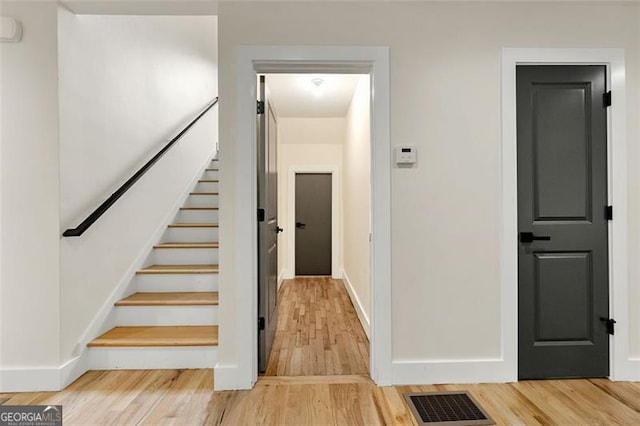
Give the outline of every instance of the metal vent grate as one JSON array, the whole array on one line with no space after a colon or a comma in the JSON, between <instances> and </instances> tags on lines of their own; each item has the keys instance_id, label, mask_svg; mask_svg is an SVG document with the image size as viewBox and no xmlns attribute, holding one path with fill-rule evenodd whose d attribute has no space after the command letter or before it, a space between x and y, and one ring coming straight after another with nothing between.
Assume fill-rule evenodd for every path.
<instances>
[{"instance_id":1,"label":"metal vent grate","mask_svg":"<svg viewBox=\"0 0 640 426\"><path fill-rule=\"evenodd\" d=\"M491 418L479 405L468 392L425 392L421 393L405 393L404 396L415 417L419 424L438 425L464 425L468 426L477 425L494 425L495 423Z\"/></svg>"}]
</instances>

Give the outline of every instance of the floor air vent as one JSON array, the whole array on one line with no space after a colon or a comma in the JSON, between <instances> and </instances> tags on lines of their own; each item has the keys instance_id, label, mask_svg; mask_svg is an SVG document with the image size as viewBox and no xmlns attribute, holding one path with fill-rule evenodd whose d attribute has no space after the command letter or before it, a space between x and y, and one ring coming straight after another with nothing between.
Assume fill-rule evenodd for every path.
<instances>
[{"instance_id":1,"label":"floor air vent","mask_svg":"<svg viewBox=\"0 0 640 426\"><path fill-rule=\"evenodd\" d=\"M491 418L479 405L468 392L459 392L435 392L405 393L404 396L419 425L458 425L462 426L483 425L494 425L495 423Z\"/></svg>"}]
</instances>

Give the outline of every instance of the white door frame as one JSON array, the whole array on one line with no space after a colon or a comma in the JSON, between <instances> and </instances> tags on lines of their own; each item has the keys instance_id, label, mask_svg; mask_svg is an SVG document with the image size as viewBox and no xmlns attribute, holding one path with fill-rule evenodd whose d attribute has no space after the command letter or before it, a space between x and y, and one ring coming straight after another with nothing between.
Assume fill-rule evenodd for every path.
<instances>
[{"instance_id":1,"label":"white door frame","mask_svg":"<svg viewBox=\"0 0 640 426\"><path fill-rule=\"evenodd\" d=\"M288 179L288 212L289 222L287 225L290 232L288 232L288 252L289 278L295 276L295 247L296 217L295 202L296 174L322 173L331 175L331 218L332 222L331 229L331 247L332 251L331 258L331 274L333 279L341 279L340 250L340 230L341 226L340 215L340 176L338 166L304 165L306 166L290 166L287 177Z\"/></svg>"},{"instance_id":2,"label":"white door frame","mask_svg":"<svg viewBox=\"0 0 640 426\"><path fill-rule=\"evenodd\" d=\"M237 90L236 95L236 128L235 187L233 193L235 200L235 267L234 298L224 302L233 304L236 365L221 367L220 375L223 383L218 389L232 383L235 388L250 388L257 379L257 251L255 135L256 93L256 73L352 73L371 74L371 143L372 227L371 274L372 286L370 372L373 380L379 385L391 385L391 199L390 194L391 174L389 98L389 49L385 47L275 46L239 46L236 51ZM216 383L218 379L218 371L216 367Z\"/></svg>"},{"instance_id":3,"label":"white door frame","mask_svg":"<svg viewBox=\"0 0 640 426\"><path fill-rule=\"evenodd\" d=\"M584 48L566 49L504 48L502 52L501 77L502 99L502 217L501 254L502 324L503 359L514 381L518 379L518 271L517 178L516 65L572 64L577 65L605 65L607 69L607 86L613 95L612 107L607 111L608 149L608 197L614 213L613 220L609 224L609 264L610 316L617 320L615 337L610 338L610 377L614 380L640 380L640 360L630 358L629 348L629 326L627 244L627 160L625 80L625 60L624 49L609 48L595 49Z\"/></svg>"}]
</instances>

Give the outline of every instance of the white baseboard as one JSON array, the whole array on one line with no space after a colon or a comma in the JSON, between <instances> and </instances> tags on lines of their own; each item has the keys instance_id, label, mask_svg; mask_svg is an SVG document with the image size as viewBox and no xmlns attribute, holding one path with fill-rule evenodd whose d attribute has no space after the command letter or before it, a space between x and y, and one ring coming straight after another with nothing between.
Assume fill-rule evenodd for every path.
<instances>
[{"instance_id":1,"label":"white baseboard","mask_svg":"<svg viewBox=\"0 0 640 426\"><path fill-rule=\"evenodd\" d=\"M507 363L501 359L489 359L483 360L437 361L393 361L392 366L393 385L415 385L477 383L501 383L517 381L517 377L511 372Z\"/></svg>"},{"instance_id":2,"label":"white baseboard","mask_svg":"<svg viewBox=\"0 0 640 426\"><path fill-rule=\"evenodd\" d=\"M0 392L29 392L52 391L60 391L77 379L87 371L87 359L85 355L81 355L71 360L59 367L14 368L4 369L0 370Z\"/></svg>"},{"instance_id":3,"label":"white baseboard","mask_svg":"<svg viewBox=\"0 0 640 426\"><path fill-rule=\"evenodd\" d=\"M611 376L611 380L618 381L640 381L640 358L629 358L625 361L620 364L622 365L613 365L613 370Z\"/></svg>"},{"instance_id":4,"label":"white baseboard","mask_svg":"<svg viewBox=\"0 0 640 426\"><path fill-rule=\"evenodd\" d=\"M277 285L277 289L279 290L283 281L284 281L286 273L286 271L284 268L280 273L278 278Z\"/></svg>"},{"instance_id":5,"label":"white baseboard","mask_svg":"<svg viewBox=\"0 0 640 426\"><path fill-rule=\"evenodd\" d=\"M56 367L44 367L40 368L14 368L0 370L0 392L28 392L51 391L56 391L60 390L60 369Z\"/></svg>"},{"instance_id":6,"label":"white baseboard","mask_svg":"<svg viewBox=\"0 0 640 426\"><path fill-rule=\"evenodd\" d=\"M237 364L231 364L217 363L214 368L214 391L242 390L247 389L252 389L254 384L247 380L247 375L242 373Z\"/></svg>"},{"instance_id":7,"label":"white baseboard","mask_svg":"<svg viewBox=\"0 0 640 426\"><path fill-rule=\"evenodd\" d=\"M59 390L62 390L79 378L89 370L88 351L84 351L82 354L68 361L60 367L60 385Z\"/></svg>"},{"instance_id":8,"label":"white baseboard","mask_svg":"<svg viewBox=\"0 0 640 426\"><path fill-rule=\"evenodd\" d=\"M369 316L367 316L361 303L346 272L342 269L342 275L345 286L352 302L355 308L356 312L361 324L368 339L370 340L370 329L371 329Z\"/></svg>"}]
</instances>

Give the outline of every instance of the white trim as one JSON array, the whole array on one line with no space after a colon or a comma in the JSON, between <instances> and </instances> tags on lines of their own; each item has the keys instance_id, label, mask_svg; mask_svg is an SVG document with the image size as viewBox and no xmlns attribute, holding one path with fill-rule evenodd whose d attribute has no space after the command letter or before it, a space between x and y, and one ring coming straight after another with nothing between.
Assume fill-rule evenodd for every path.
<instances>
[{"instance_id":1,"label":"white trim","mask_svg":"<svg viewBox=\"0 0 640 426\"><path fill-rule=\"evenodd\" d=\"M338 167L331 165L327 166L317 165L313 165L299 166L295 165L289 167L287 176L288 186L288 199L287 201L289 222L287 226L290 231L288 234L288 270L295 275L295 224L296 220L295 209L295 175L309 173L322 173L331 174L332 186L332 227L331 234L332 242L331 247L332 251L331 268L331 274L333 279L341 279L340 251L341 247L340 240L340 230L342 225L340 220L341 180L340 172Z\"/></svg>"},{"instance_id":2,"label":"white trim","mask_svg":"<svg viewBox=\"0 0 640 426\"><path fill-rule=\"evenodd\" d=\"M88 370L86 351L83 355L76 357L59 367L51 367L9 368L0 370L0 392L29 392L52 391L59 391L63 389L78 378Z\"/></svg>"},{"instance_id":3,"label":"white trim","mask_svg":"<svg viewBox=\"0 0 640 426\"><path fill-rule=\"evenodd\" d=\"M500 359L470 360L456 360L429 361L409 361L393 360L393 381L395 385L433 384L450 383L501 383L514 381L504 367L504 361Z\"/></svg>"},{"instance_id":4,"label":"white trim","mask_svg":"<svg viewBox=\"0 0 640 426\"><path fill-rule=\"evenodd\" d=\"M346 289L349 295L353 305L355 309L359 320L362 326L367 337L370 339L370 335L371 331L370 321L354 288L344 268L342 271L342 278Z\"/></svg>"},{"instance_id":5,"label":"white trim","mask_svg":"<svg viewBox=\"0 0 640 426\"><path fill-rule=\"evenodd\" d=\"M517 380L518 334L517 327L518 311L517 284L518 280L517 235L516 105L515 71L518 64L602 64L607 66L610 90L613 94L613 103L608 112L609 202L614 206L614 220L609 224L610 315L618 321L615 337L611 337L611 379L616 380L638 380L640 376L639 361L629 358L629 336L627 238L628 221L627 216L626 112L625 59L624 49L611 48L535 49L503 48L502 52L501 75L502 101L502 207L501 266L502 308L502 352L505 372L511 380Z\"/></svg>"},{"instance_id":6,"label":"white trim","mask_svg":"<svg viewBox=\"0 0 640 426\"><path fill-rule=\"evenodd\" d=\"M282 269L278 277L277 285L277 289L279 290L282 284L282 282L287 278L285 278L287 275L287 271L286 269Z\"/></svg>"},{"instance_id":7,"label":"white trim","mask_svg":"<svg viewBox=\"0 0 640 426\"><path fill-rule=\"evenodd\" d=\"M236 345L229 353L235 353L238 377L225 381L247 389L257 380L257 259L251 253L257 253L256 207L255 125L256 72L307 72L320 70L337 73L354 72L371 74L372 224L372 295L371 376L378 385L391 385L391 188L389 68L389 51L388 47L300 46L238 46L236 61L237 85L236 90L237 104L235 128L235 186L234 190L235 210L235 252L235 283L221 283L221 299L227 286L234 285L235 294L232 311L236 313L232 323L219 325L229 328ZM226 344L222 339L221 346Z\"/></svg>"},{"instance_id":8,"label":"white trim","mask_svg":"<svg viewBox=\"0 0 640 426\"><path fill-rule=\"evenodd\" d=\"M84 351L83 353L62 365L60 373L60 391L72 383L89 370L89 360L88 351Z\"/></svg>"},{"instance_id":9,"label":"white trim","mask_svg":"<svg viewBox=\"0 0 640 426\"><path fill-rule=\"evenodd\" d=\"M215 366L214 371L214 391L219 391L237 389L247 389L251 388L252 384L241 380L247 380L247 375L241 373L237 364L227 364L218 362Z\"/></svg>"},{"instance_id":10,"label":"white trim","mask_svg":"<svg viewBox=\"0 0 640 426\"><path fill-rule=\"evenodd\" d=\"M0 392L29 392L52 391L56 391L60 390L60 367L37 367L35 368L8 368L0 371Z\"/></svg>"}]
</instances>

